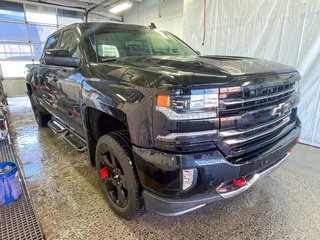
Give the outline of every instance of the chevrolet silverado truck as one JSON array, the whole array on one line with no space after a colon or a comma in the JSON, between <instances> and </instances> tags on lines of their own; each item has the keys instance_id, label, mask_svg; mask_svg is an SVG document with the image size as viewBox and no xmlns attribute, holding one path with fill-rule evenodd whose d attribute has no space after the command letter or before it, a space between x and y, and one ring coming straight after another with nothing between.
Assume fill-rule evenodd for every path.
<instances>
[{"instance_id":1,"label":"chevrolet silverado truck","mask_svg":"<svg viewBox=\"0 0 320 240\"><path fill-rule=\"evenodd\" d=\"M175 216L194 210L212 202L236 196L243 192L283 163L300 136L301 124L297 116L297 105L299 100L298 83L301 77L295 69L274 62L252 58L231 56L202 56L178 38L168 32L142 26L111 23L78 23L63 28L49 36L44 48L40 63L26 66L26 85L36 120L40 127L48 127L61 136L79 152L87 151L91 162L95 167L101 188L111 209L122 218L131 219L146 210L169 216Z\"/></svg>"}]
</instances>

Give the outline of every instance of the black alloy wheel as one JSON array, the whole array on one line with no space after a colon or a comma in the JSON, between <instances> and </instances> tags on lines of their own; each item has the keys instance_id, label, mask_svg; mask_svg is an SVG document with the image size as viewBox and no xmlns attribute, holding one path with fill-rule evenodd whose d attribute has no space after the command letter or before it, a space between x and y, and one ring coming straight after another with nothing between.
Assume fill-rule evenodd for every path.
<instances>
[{"instance_id":1,"label":"black alloy wheel","mask_svg":"<svg viewBox=\"0 0 320 240\"><path fill-rule=\"evenodd\" d=\"M133 155L131 151L131 145L127 131L118 131L105 135L101 136L97 143L95 156L96 160L96 169L101 189L111 209L119 216L126 219L132 219L139 215L143 207L143 203L141 195L141 189L136 172L135 172L133 160Z\"/></svg>"},{"instance_id":2,"label":"black alloy wheel","mask_svg":"<svg viewBox=\"0 0 320 240\"><path fill-rule=\"evenodd\" d=\"M104 183L106 188L106 190L109 196L116 205L123 208L127 205L128 201L128 193L125 175L119 162L112 152L108 151L101 153L100 172L100 176Z\"/></svg>"}]
</instances>

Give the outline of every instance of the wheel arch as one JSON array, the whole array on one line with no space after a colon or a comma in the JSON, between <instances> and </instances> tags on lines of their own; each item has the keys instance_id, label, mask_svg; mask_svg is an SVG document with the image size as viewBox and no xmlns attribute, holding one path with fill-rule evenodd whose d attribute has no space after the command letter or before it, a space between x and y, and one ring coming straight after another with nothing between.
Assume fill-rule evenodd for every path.
<instances>
[{"instance_id":1,"label":"wheel arch","mask_svg":"<svg viewBox=\"0 0 320 240\"><path fill-rule=\"evenodd\" d=\"M130 134L124 113L117 109L113 109L113 114L108 113L92 107L86 107L84 113L84 123L86 131L88 148L90 160L93 167L95 164L95 151L97 143L100 137L109 133L117 131L124 130L128 131L130 137Z\"/></svg>"},{"instance_id":2,"label":"wheel arch","mask_svg":"<svg viewBox=\"0 0 320 240\"><path fill-rule=\"evenodd\" d=\"M30 97L33 92L31 84L28 82L26 83L27 93L29 97Z\"/></svg>"}]
</instances>

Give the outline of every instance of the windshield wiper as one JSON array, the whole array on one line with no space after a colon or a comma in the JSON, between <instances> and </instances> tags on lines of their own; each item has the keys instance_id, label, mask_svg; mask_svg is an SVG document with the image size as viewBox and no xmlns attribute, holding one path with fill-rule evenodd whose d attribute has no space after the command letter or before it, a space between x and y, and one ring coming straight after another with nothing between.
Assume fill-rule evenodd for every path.
<instances>
[{"instance_id":1,"label":"windshield wiper","mask_svg":"<svg viewBox=\"0 0 320 240\"><path fill-rule=\"evenodd\" d=\"M116 58L105 58L101 59L101 62L104 62L115 61L119 59L119 57L114 57Z\"/></svg>"},{"instance_id":2,"label":"windshield wiper","mask_svg":"<svg viewBox=\"0 0 320 240\"><path fill-rule=\"evenodd\" d=\"M161 51L153 51L152 55L169 55L167 52Z\"/></svg>"},{"instance_id":3,"label":"windshield wiper","mask_svg":"<svg viewBox=\"0 0 320 240\"><path fill-rule=\"evenodd\" d=\"M165 55L163 56L168 56L179 55L179 53L170 53L162 51L154 51L152 55L154 56Z\"/></svg>"}]
</instances>

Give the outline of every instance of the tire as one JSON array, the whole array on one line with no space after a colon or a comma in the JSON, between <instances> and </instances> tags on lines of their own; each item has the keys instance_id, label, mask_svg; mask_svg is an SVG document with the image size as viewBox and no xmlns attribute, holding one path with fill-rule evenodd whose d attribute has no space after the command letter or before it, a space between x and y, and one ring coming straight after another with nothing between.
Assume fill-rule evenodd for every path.
<instances>
[{"instance_id":1,"label":"tire","mask_svg":"<svg viewBox=\"0 0 320 240\"><path fill-rule=\"evenodd\" d=\"M141 189L133 164L133 158L130 143L128 140L128 134L124 131L118 131L100 137L97 144L95 157L96 163L96 169L99 180L99 184L103 193L105 196L109 206L118 216L127 220L132 219L140 215L143 206L143 202L141 196ZM103 169L106 173L107 168L107 176L103 174Z\"/></svg>"},{"instance_id":2,"label":"tire","mask_svg":"<svg viewBox=\"0 0 320 240\"><path fill-rule=\"evenodd\" d=\"M30 100L31 104L34 114L36 121L39 127L46 127L49 125L47 125L51 118L51 115L47 113L44 112L41 107L37 102L33 93L30 96Z\"/></svg>"}]
</instances>

